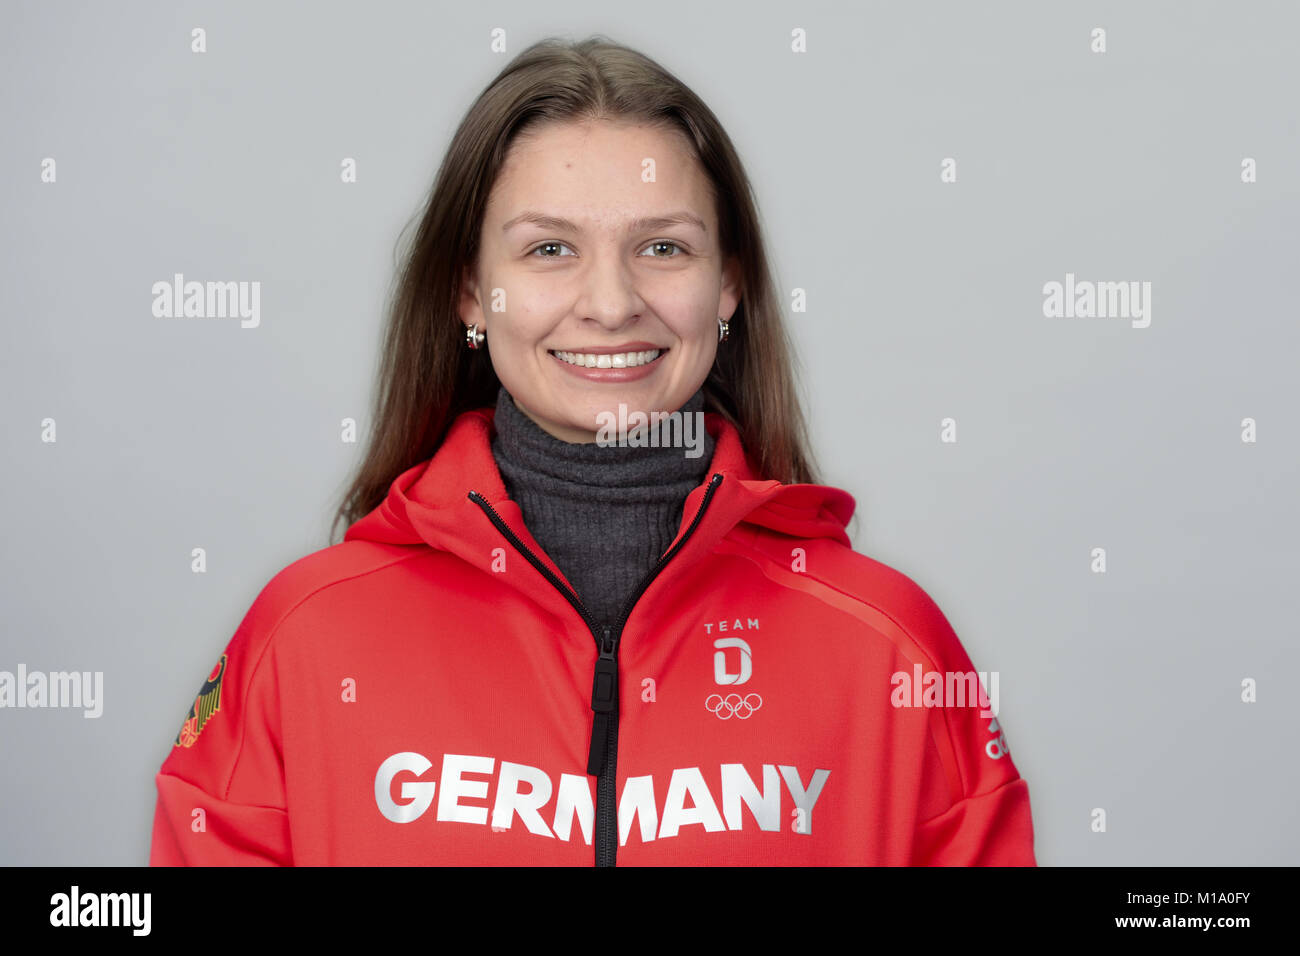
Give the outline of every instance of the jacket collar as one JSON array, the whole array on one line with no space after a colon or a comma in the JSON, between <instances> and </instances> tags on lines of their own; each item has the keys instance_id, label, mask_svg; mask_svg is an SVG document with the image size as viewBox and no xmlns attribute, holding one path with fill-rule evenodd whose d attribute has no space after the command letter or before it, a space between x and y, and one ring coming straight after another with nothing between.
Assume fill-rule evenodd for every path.
<instances>
[{"instance_id":1,"label":"jacket collar","mask_svg":"<svg viewBox=\"0 0 1300 956\"><path fill-rule=\"evenodd\" d=\"M570 620L578 615L563 595L507 540L480 504L471 499L470 492L477 492L516 536L566 587L572 587L525 527L518 504L510 500L490 449L494 409L488 406L463 413L452 424L441 446L429 460L415 465L395 478L383 503L346 530L344 541L365 540L394 545L421 545L455 554L475 568L506 580L548 611ZM735 427L716 414L707 413L704 424L715 442L714 455L704 483L687 495L674 548L685 535L705 500L710 481L717 484L696 527L639 600L633 618L662 591L672 588L726 535L743 522L800 538L827 537L849 546L845 527L856 505L849 493L824 485L788 485L759 477L744 450Z\"/></svg>"}]
</instances>

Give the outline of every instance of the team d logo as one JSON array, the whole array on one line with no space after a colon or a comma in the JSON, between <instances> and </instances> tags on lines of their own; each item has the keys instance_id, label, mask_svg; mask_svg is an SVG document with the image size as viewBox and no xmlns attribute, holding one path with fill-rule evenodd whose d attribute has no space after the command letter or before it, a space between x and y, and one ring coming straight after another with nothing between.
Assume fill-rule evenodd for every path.
<instances>
[{"instance_id":1,"label":"team d logo","mask_svg":"<svg viewBox=\"0 0 1300 956\"><path fill-rule=\"evenodd\" d=\"M714 667L715 681L718 685L743 684L749 680L752 673L752 652L747 642L739 638L720 638L715 641ZM728 670L727 650L733 648L739 651L737 671L733 673ZM733 660L737 660L736 656L732 655Z\"/></svg>"},{"instance_id":2,"label":"team d logo","mask_svg":"<svg viewBox=\"0 0 1300 956\"><path fill-rule=\"evenodd\" d=\"M752 674L752 652L747 642L739 638L720 638L714 641L714 682L719 685L739 685L748 682ZM733 717L743 720L752 716L762 705L762 697L756 693L743 694L735 693L722 694L714 693L706 697L705 708L719 718L725 720Z\"/></svg>"},{"instance_id":3,"label":"team d logo","mask_svg":"<svg viewBox=\"0 0 1300 956\"><path fill-rule=\"evenodd\" d=\"M227 666L227 655L223 654L220 660L210 673L199 692L175 740L174 746L192 747L197 740L205 724L220 708L221 683Z\"/></svg>"}]
</instances>

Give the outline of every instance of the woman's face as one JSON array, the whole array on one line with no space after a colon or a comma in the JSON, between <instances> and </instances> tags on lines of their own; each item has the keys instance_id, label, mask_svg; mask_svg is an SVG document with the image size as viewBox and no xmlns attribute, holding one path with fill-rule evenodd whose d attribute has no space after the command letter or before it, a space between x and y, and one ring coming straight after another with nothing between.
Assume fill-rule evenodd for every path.
<instances>
[{"instance_id":1,"label":"woman's face","mask_svg":"<svg viewBox=\"0 0 1300 956\"><path fill-rule=\"evenodd\" d=\"M597 416L626 404L628 412L676 412L702 386L716 355L719 317L730 319L741 295L737 271L721 260L716 215L708 181L681 134L650 127L602 122L549 124L516 138L488 200L476 269L463 276L460 319L486 333L486 346L497 376L523 412L550 434L568 442L592 442L602 423Z\"/></svg>"}]
</instances>

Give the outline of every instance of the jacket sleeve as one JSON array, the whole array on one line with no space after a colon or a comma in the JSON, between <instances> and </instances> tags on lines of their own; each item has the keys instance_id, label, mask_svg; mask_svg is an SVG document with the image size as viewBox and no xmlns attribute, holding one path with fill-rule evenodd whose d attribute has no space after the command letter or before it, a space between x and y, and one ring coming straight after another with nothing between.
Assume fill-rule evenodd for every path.
<instances>
[{"instance_id":1,"label":"jacket sleeve","mask_svg":"<svg viewBox=\"0 0 1300 956\"><path fill-rule=\"evenodd\" d=\"M218 799L182 778L161 772L156 775L158 798L154 818L149 862L151 866L292 866L289 846L287 816L283 809L256 806ZM201 824L196 810L203 810L205 818Z\"/></svg>"},{"instance_id":2,"label":"jacket sleeve","mask_svg":"<svg viewBox=\"0 0 1300 956\"><path fill-rule=\"evenodd\" d=\"M941 866L1036 866L1028 784L1021 778L1012 758L1006 732L987 695L977 701L928 708L928 733L921 777L922 793L913 841L912 865ZM975 675L974 666L945 617L925 594L920 592L921 656L929 658L922 666L945 673ZM978 687L997 700L996 675L980 673Z\"/></svg>"},{"instance_id":3,"label":"jacket sleeve","mask_svg":"<svg viewBox=\"0 0 1300 956\"><path fill-rule=\"evenodd\" d=\"M263 623L264 609L255 603L198 693L155 779L157 794L149 862L151 866L209 865L293 865L284 785L280 713L274 655Z\"/></svg>"},{"instance_id":4,"label":"jacket sleeve","mask_svg":"<svg viewBox=\"0 0 1300 956\"><path fill-rule=\"evenodd\" d=\"M1033 845L1033 833L1027 783L1018 777L989 793L963 798L944 813L919 825L915 836L913 865L938 866L1036 866Z\"/></svg>"}]
</instances>

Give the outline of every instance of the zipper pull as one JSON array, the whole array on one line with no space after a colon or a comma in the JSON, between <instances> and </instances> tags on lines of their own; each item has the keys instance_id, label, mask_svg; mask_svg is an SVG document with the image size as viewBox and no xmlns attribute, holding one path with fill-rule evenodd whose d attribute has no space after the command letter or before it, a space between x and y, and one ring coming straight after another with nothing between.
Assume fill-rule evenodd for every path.
<instances>
[{"instance_id":1,"label":"zipper pull","mask_svg":"<svg viewBox=\"0 0 1300 956\"><path fill-rule=\"evenodd\" d=\"M589 775L599 776L605 767L611 716L617 711L618 689L617 663L609 626L604 626L604 637L594 671L591 707L595 715L592 730L587 771Z\"/></svg>"}]
</instances>

